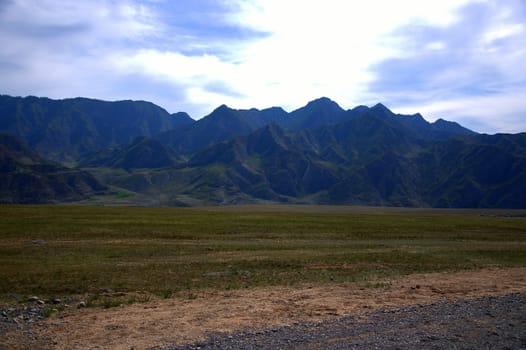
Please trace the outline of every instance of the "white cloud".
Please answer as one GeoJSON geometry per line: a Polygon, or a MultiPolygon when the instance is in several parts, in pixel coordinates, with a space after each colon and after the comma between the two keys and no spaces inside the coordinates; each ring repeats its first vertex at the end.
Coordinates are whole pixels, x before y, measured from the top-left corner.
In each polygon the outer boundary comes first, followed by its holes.
{"type": "Polygon", "coordinates": [[[419,105],[413,104],[406,106],[398,106],[392,109],[398,113],[403,113],[412,114],[416,110],[420,111],[426,119],[433,121],[439,118],[456,121],[477,131],[491,134],[496,133],[514,133],[520,131],[524,131],[524,117],[526,114],[526,106],[523,101],[526,94],[526,87],[515,91],[511,91],[505,94],[500,94],[480,96],[474,96],[458,97],[446,100],[433,101],[419,105]]]}
{"type": "Polygon", "coordinates": [[[485,33],[483,39],[486,44],[492,44],[495,40],[499,40],[504,39],[521,33],[525,30],[525,25],[521,23],[516,23],[512,24],[502,25],[491,29],[485,33]]]}
{"type": "MultiPolygon", "coordinates": [[[[328,96],[342,102],[349,107],[362,102],[364,88],[374,77],[368,69],[371,65],[388,57],[400,55],[396,46],[389,42],[388,34],[396,27],[410,22],[429,23],[441,26],[447,25],[456,19],[453,10],[462,5],[462,1],[447,1],[430,4],[417,1],[388,2],[380,1],[363,2],[335,1],[313,2],[297,1],[241,1],[237,8],[242,10],[230,15],[229,20],[238,25],[269,33],[268,37],[248,42],[232,51],[232,59],[236,64],[229,67],[226,82],[245,96],[233,101],[236,107],[247,108],[253,106],[261,108],[271,105],[278,105],[291,109],[304,105],[308,100],[322,96],[328,96]]],[[[223,79],[221,70],[214,74],[217,79],[223,79]]]]}
{"type": "Polygon", "coordinates": [[[159,29],[152,19],[153,14],[144,6],[122,1],[118,3],[101,0],[68,2],[47,0],[39,1],[26,0],[9,2],[0,12],[0,68],[2,93],[25,96],[31,94],[56,98],[84,96],[111,99],[131,97],[126,95],[126,91],[117,91],[114,85],[118,80],[109,64],[109,58],[116,52],[129,52],[129,44],[140,45],[148,38],[158,35],[159,29]]]}
{"type": "Polygon", "coordinates": [[[483,2],[473,4],[458,11],[458,21],[442,28],[426,25],[400,27],[396,34],[400,41],[399,46],[405,48],[405,53],[399,57],[383,59],[375,68],[378,77],[369,87],[369,100],[380,99],[399,112],[408,113],[421,112],[432,119],[439,117],[457,121],[466,126],[481,132],[516,132],[526,130],[526,106],[522,97],[526,91],[526,72],[522,67],[526,57],[526,50],[522,44],[526,39],[526,34],[523,28],[524,16],[515,6],[519,3],[513,1],[483,2]]]}
{"type": "MultiPolygon", "coordinates": [[[[235,108],[263,108],[278,104],[291,111],[318,97],[327,95],[347,108],[382,101],[393,107],[407,108],[409,112],[439,113],[446,119],[469,114],[462,103],[485,115],[490,115],[478,109],[475,102],[488,101],[518,105],[511,102],[526,79],[526,71],[520,68],[526,58],[524,18],[511,11],[521,1],[448,0],[436,1],[404,0],[394,1],[372,0],[365,2],[341,0],[311,1],[289,0],[255,0],[219,1],[211,11],[200,11],[195,3],[189,2],[194,17],[184,18],[185,4],[159,0],[118,2],[101,0],[66,2],[55,0],[16,0],[0,8],[0,87],[2,93],[23,95],[34,94],[58,98],[78,95],[107,99],[148,99],[172,111],[185,110],[195,117],[202,117],[220,104],[225,103],[235,108]],[[466,4],[477,4],[492,14],[492,19],[466,28],[464,39],[454,42],[457,33],[450,31],[466,16],[461,10],[466,4]],[[428,39],[424,34],[417,45],[410,45],[408,32],[399,32],[400,28],[433,28],[446,36],[428,39]],[[396,58],[421,74],[410,81],[394,64],[385,72],[376,68],[396,58]],[[476,85],[483,91],[490,91],[500,99],[462,95],[465,89],[476,85]],[[219,31],[212,26],[200,31],[200,25],[215,25],[217,20],[219,31]],[[245,31],[259,33],[267,35],[244,35],[245,31]],[[174,5],[179,12],[166,14],[174,5]],[[195,19],[196,13],[211,17],[195,19]],[[383,78],[389,83],[377,85],[383,78]],[[432,72],[435,64],[440,70],[432,72]]],[[[501,127],[481,117],[489,129],[502,130],[512,127],[525,130],[526,126],[511,117],[501,127]]]]}

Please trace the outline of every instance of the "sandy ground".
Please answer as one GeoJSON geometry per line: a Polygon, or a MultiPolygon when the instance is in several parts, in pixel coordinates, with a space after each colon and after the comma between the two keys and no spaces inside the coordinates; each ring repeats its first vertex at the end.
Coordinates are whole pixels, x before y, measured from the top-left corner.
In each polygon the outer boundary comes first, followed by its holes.
{"type": "MultiPolygon", "coordinates": [[[[277,287],[235,291],[199,291],[191,298],[173,298],[103,310],[99,309],[82,309],[55,315],[30,330],[37,339],[47,339],[46,343],[57,349],[150,349],[180,343],[202,340],[207,333],[270,327],[311,320],[318,320],[342,315],[367,311],[378,308],[430,303],[439,300],[502,294],[517,292],[526,293],[526,268],[510,268],[506,269],[491,269],[453,273],[442,273],[414,275],[389,281],[383,280],[380,288],[358,284],[333,284],[322,286],[307,286],[295,288],[277,287]]],[[[26,347],[21,339],[22,334],[7,334],[6,344],[19,349],[26,347]]]]}

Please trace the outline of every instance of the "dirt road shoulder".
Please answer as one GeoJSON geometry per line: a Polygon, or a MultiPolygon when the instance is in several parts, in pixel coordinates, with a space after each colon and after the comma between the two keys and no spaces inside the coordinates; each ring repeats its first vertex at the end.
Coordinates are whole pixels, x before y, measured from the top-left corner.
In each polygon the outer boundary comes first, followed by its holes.
{"type": "Polygon", "coordinates": [[[451,273],[438,273],[413,275],[396,279],[364,283],[353,283],[295,287],[276,287],[231,291],[200,291],[187,298],[181,297],[123,306],[110,309],[86,309],[61,313],[31,327],[31,339],[27,340],[27,332],[21,326],[4,335],[4,343],[14,349],[23,349],[31,342],[41,341],[41,346],[59,349],[146,349],[201,340],[210,332],[231,332],[242,329],[254,329],[288,325],[303,321],[315,321],[338,316],[354,314],[381,308],[395,308],[406,305],[425,304],[443,300],[526,292],[526,268],[489,269],[451,273]]]}

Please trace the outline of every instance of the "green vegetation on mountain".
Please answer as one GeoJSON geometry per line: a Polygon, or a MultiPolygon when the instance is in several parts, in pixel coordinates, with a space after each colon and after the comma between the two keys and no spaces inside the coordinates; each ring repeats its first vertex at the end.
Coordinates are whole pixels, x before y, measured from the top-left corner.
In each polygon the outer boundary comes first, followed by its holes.
{"type": "Polygon", "coordinates": [[[55,203],[77,201],[86,199],[95,194],[104,192],[107,188],[87,172],[68,168],[45,160],[36,155],[25,145],[11,135],[0,133],[0,203],[55,203]]]}
{"type": "Polygon", "coordinates": [[[179,113],[171,115],[163,109],[149,102],[139,101],[123,101],[111,102],[82,98],[55,100],[45,98],[29,97],[22,98],[0,95],[0,131],[7,132],[15,136],[27,144],[39,154],[48,159],[60,161],[75,161],[79,156],[106,148],[127,145],[136,138],[142,136],[150,137],[164,131],[184,126],[194,122],[186,113],[179,113]]]}
{"type": "Polygon", "coordinates": [[[84,99],[55,100],[32,98],[15,98],[2,96],[0,100],[0,130],[15,135],[46,158],[65,161],[92,172],[102,183],[128,194],[129,204],[142,205],[196,205],[270,202],[373,205],[380,206],[526,208],[526,134],[480,135],[456,123],[440,119],[433,123],[427,122],[420,114],[404,115],[396,114],[380,103],[372,107],[361,106],[345,111],[329,98],[321,98],[310,102],[305,106],[289,113],[278,107],[266,109],[235,110],[223,105],[201,120],[193,121],[184,112],[173,115],[150,103],[129,101],[109,102],[84,99]]]}
{"type": "Polygon", "coordinates": [[[128,170],[140,168],[164,168],[174,166],[177,162],[177,157],[173,151],[159,141],[145,137],[138,137],[129,145],[118,148],[110,152],[106,150],[82,157],[78,165],[81,167],[105,167],[120,168],[128,170]]]}

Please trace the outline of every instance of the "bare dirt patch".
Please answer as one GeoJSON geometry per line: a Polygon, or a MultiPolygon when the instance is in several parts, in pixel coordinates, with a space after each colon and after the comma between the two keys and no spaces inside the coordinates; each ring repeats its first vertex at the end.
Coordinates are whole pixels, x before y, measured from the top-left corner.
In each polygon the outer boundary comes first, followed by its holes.
{"type": "MultiPolygon", "coordinates": [[[[60,313],[31,328],[33,338],[32,347],[39,338],[45,340],[39,346],[58,349],[148,349],[175,344],[202,340],[208,333],[263,328],[292,324],[303,321],[327,319],[335,316],[359,313],[373,309],[432,303],[439,300],[507,294],[517,292],[526,293],[526,267],[502,269],[489,269],[451,273],[418,274],[396,279],[362,283],[335,284],[297,287],[298,288],[276,287],[230,291],[198,291],[187,297],[178,297],[109,309],[85,309],[60,313]]],[[[28,347],[27,331],[6,333],[4,343],[8,348],[21,349],[28,347]]]]}

